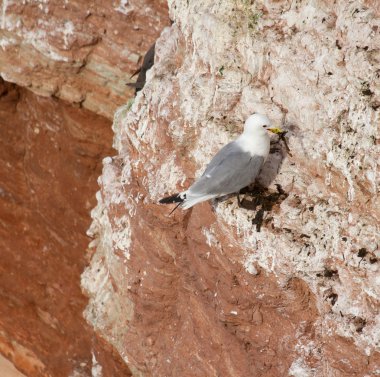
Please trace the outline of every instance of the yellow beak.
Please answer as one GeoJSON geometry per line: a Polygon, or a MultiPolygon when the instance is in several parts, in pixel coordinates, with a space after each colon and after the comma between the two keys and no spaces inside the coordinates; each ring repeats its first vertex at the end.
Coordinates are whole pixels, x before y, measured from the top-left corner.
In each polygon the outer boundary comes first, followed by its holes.
{"type": "Polygon", "coordinates": [[[283,131],[279,128],[268,128],[268,131],[270,131],[275,134],[280,134],[284,132],[285,131],[283,131]]]}

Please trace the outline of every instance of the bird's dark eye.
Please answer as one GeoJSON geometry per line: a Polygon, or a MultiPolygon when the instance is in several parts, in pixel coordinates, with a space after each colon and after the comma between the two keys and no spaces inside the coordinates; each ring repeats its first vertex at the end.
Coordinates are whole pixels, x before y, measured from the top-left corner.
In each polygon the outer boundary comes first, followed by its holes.
{"type": "Polygon", "coordinates": [[[263,125],[264,129],[265,128],[269,127],[267,125],[263,125]]]}

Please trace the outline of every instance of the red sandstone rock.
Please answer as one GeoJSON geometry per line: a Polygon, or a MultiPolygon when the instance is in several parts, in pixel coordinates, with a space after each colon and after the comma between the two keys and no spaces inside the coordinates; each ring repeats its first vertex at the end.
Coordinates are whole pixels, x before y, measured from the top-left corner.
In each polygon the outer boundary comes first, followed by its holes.
{"type": "Polygon", "coordinates": [[[94,0],[88,1],[72,0],[68,1],[54,0],[35,2],[27,2],[3,0],[0,27],[0,59],[1,75],[4,79],[28,88],[39,95],[48,96],[52,95],[70,102],[78,103],[95,113],[111,118],[116,108],[127,101],[134,91],[126,86],[132,72],[136,70],[142,57],[163,28],[169,24],[166,2],[161,0],[149,1],[123,0],[111,1],[94,0]]]}
{"type": "Polygon", "coordinates": [[[86,303],[79,286],[79,276],[87,262],[85,250],[88,242],[85,232],[89,224],[88,212],[94,204],[94,194],[102,157],[113,152],[110,147],[112,137],[109,121],[88,111],[74,108],[70,105],[54,99],[39,97],[12,84],[1,83],[0,112],[0,285],[0,352],[13,362],[16,367],[28,376],[89,376],[98,361],[104,376],[128,375],[128,369],[111,347],[100,340],[82,318],[82,312],[86,303]]]}
{"type": "Polygon", "coordinates": [[[380,88],[378,84],[378,12],[358,1],[316,2],[263,1],[254,3],[205,0],[201,2],[170,1],[170,13],[176,24],[164,31],[156,44],[156,59],[145,86],[130,110],[126,107],[119,109],[114,119],[115,143],[119,156],[105,161],[91,230],[95,253],[81,283],[91,299],[85,313],[87,320],[117,348],[136,376],[227,377],[332,376],[370,376],[378,374],[380,369],[379,211],[377,169],[379,159],[378,134],[380,88]],[[278,145],[263,170],[261,181],[269,187],[270,198],[276,197],[276,184],[280,184],[286,195],[280,196],[265,210],[260,233],[255,224],[259,210],[240,209],[234,197],[214,208],[207,202],[187,211],[178,210],[169,217],[170,208],[156,204],[160,197],[187,188],[216,151],[240,132],[245,118],[253,112],[266,113],[276,125],[281,124],[288,130],[291,159],[278,145]]]}
{"type": "Polygon", "coordinates": [[[42,96],[60,98],[77,106],[72,107],[61,101],[36,97],[11,85],[1,83],[0,114],[1,151],[0,184],[0,272],[0,352],[29,376],[129,376],[128,368],[112,347],[97,336],[81,317],[86,302],[79,289],[79,277],[86,263],[85,251],[88,241],[85,233],[89,223],[89,211],[94,205],[94,195],[101,159],[111,153],[112,136],[109,122],[94,113],[111,119],[115,109],[130,98],[132,91],[125,85],[130,75],[139,65],[142,57],[161,31],[169,22],[166,3],[162,1],[49,1],[31,2],[3,0],[0,14],[0,74],[4,79],[18,84],[42,96]],[[82,111],[79,106],[91,111],[82,111]]]}
{"type": "MultiPolygon", "coordinates": [[[[78,276],[84,267],[85,231],[99,159],[109,152],[110,136],[105,120],[49,99],[36,98],[24,90],[2,85],[1,156],[0,233],[2,254],[0,282],[0,350],[28,375],[87,375],[101,372],[106,376],[127,375],[126,362],[136,376],[333,376],[376,375],[379,370],[379,212],[377,175],[379,87],[378,82],[379,13],[376,1],[292,2],[285,1],[239,2],[205,0],[201,2],[170,1],[170,13],[177,24],[165,30],[157,45],[156,64],[148,75],[147,84],[130,111],[121,107],[113,122],[118,157],[106,158],[92,228],[94,254],[82,284],[90,298],[85,317],[118,351],[122,360],[91,332],[79,316],[86,303],[78,288],[78,276]],[[261,177],[275,196],[275,182],[286,192],[264,215],[260,233],[256,227],[258,211],[240,209],[233,198],[213,209],[206,202],[187,212],[178,211],[170,218],[168,208],[156,205],[159,197],[188,186],[218,148],[240,132],[244,119],[253,111],[263,112],[289,130],[290,158],[282,151],[273,153],[261,177]]],[[[74,2],[2,2],[0,64],[2,77],[42,95],[59,97],[111,118],[114,110],[129,98],[123,81],[136,69],[139,59],[169,20],[164,21],[165,5],[116,2],[74,2]]]]}
{"type": "Polygon", "coordinates": [[[20,373],[20,372],[16,370],[12,363],[11,363],[1,355],[0,356],[0,374],[4,376],[11,377],[24,377],[26,376],[20,373]]]}

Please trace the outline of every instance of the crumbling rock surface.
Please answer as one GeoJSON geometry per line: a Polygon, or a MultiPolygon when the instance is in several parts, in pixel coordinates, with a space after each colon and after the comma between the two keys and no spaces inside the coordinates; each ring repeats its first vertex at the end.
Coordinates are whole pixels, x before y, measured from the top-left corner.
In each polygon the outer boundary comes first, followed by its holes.
{"type": "MultiPolygon", "coordinates": [[[[1,82],[0,89],[0,298],[0,352],[28,377],[52,376],[73,377],[96,375],[94,371],[100,372],[95,376],[106,376],[129,375],[128,368],[115,350],[96,335],[91,327],[87,325],[82,315],[86,302],[80,288],[80,275],[87,263],[86,247],[88,242],[86,231],[90,223],[89,210],[95,203],[96,180],[101,171],[101,158],[113,152],[110,147],[112,136],[109,121],[86,110],[75,108],[62,101],[38,96],[13,84],[1,82]]],[[[10,376],[12,372],[6,363],[1,363],[0,376],[10,376]]]]}
{"type": "Polygon", "coordinates": [[[91,229],[95,252],[90,266],[83,275],[81,283],[91,299],[84,316],[120,353],[136,376],[297,376],[374,376],[380,374],[379,204],[378,193],[380,70],[379,11],[377,1],[254,1],[214,1],[190,2],[171,0],[168,5],[174,25],[163,32],[156,44],[155,66],[148,72],[146,87],[138,95],[132,108],[122,107],[116,113],[114,123],[116,157],[105,159],[91,229]],[[241,131],[244,120],[253,112],[265,113],[277,124],[286,128],[292,156],[287,155],[282,145],[273,140],[274,149],[262,172],[260,182],[267,187],[266,198],[284,191],[263,215],[259,233],[257,213],[267,206],[250,209],[238,208],[235,197],[213,206],[205,202],[188,211],[177,210],[172,216],[168,215],[171,208],[156,204],[161,197],[185,189],[202,171],[213,154],[241,131]]]}
{"type": "MultiPolygon", "coordinates": [[[[112,134],[110,121],[116,108],[127,101],[134,91],[126,86],[132,72],[140,65],[143,55],[169,21],[166,2],[161,0],[70,1],[50,0],[31,1],[1,0],[0,5],[0,77],[20,87],[0,81],[0,289],[0,352],[28,376],[128,376],[130,372],[118,353],[88,326],[82,316],[86,301],[79,287],[81,273],[88,262],[86,252],[88,240],[85,234],[90,222],[89,211],[95,204],[96,180],[100,173],[102,157],[115,153],[111,147],[112,134]]],[[[13,373],[5,362],[0,364],[0,376],[13,373]]]]}
{"type": "Polygon", "coordinates": [[[79,104],[85,108],[111,119],[116,108],[127,101],[134,92],[126,86],[130,75],[137,67],[142,57],[162,30],[169,22],[166,2],[162,0],[122,0],[108,1],[98,0],[84,1],[76,0],[64,1],[60,0],[36,1],[2,0],[0,16],[0,74],[4,80],[15,83],[43,96],[55,96],[70,102],[79,104]]]}

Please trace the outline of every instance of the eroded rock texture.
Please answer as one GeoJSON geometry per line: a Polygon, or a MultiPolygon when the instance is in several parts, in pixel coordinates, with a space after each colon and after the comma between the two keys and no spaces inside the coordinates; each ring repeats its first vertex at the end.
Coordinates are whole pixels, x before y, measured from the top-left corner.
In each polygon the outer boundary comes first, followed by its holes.
{"type": "Polygon", "coordinates": [[[28,88],[37,94],[45,96],[55,96],[73,103],[78,103],[95,113],[111,118],[116,108],[127,101],[134,91],[124,85],[141,60],[142,56],[156,38],[163,27],[169,23],[166,1],[160,0],[128,0],[117,0],[113,1],[95,0],[86,1],[74,0],[65,1],[59,0],[24,1],[14,0],[2,0],[0,19],[0,66],[3,79],[28,88]]]}
{"type": "Polygon", "coordinates": [[[380,93],[379,9],[377,1],[245,1],[207,0],[200,2],[171,0],[169,6],[174,25],[163,32],[156,45],[156,60],[145,87],[128,113],[126,107],[118,109],[114,122],[116,158],[105,159],[97,207],[92,211],[93,223],[90,230],[96,252],[81,281],[91,300],[85,314],[88,321],[117,348],[136,376],[349,376],[372,376],[380,374],[379,255],[378,145],[380,93]],[[291,156],[274,140],[275,149],[262,172],[261,183],[268,187],[256,209],[240,209],[234,197],[214,207],[206,202],[186,212],[179,210],[169,217],[170,208],[156,204],[160,197],[184,189],[201,173],[211,156],[224,144],[242,130],[243,120],[253,112],[265,113],[288,131],[291,156]]]}
{"type": "MultiPolygon", "coordinates": [[[[0,75],[4,80],[15,83],[19,87],[0,81],[0,345],[0,352],[28,376],[129,376],[129,370],[115,349],[95,334],[82,317],[86,301],[79,286],[81,273],[87,263],[86,254],[88,239],[85,235],[90,223],[89,213],[95,204],[95,191],[103,157],[114,153],[111,147],[112,141],[111,118],[116,107],[127,102],[134,91],[125,85],[130,75],[139,65],[143,55],[169,21],[166,1],[102,1],[48,0],[33,1],[1,0],[0,5],[0,75]]],[[[13,373],[6,363],[0,362],[0,375],[13,373]]]]}
{"type": "Polygon", "coordinates": [[[96,180],[101,168],[101,160],[104,155],[112,153],[110,146],[112,136],[109,121],[85,110],[77,109],[61,101],[40,97],[24,89],[2,82],[0,88],[0,230],[0,351],[28,376],[91,376],[92,370],[101,369],[104,376],[128,375],[128,369],[114,350],[98,338],[81,316],[87,301],[82,294],[78,279],[87,262],[85,250],[88,242],[86,231],[90,221],[88,213],[95,201],[96,180]]]}

